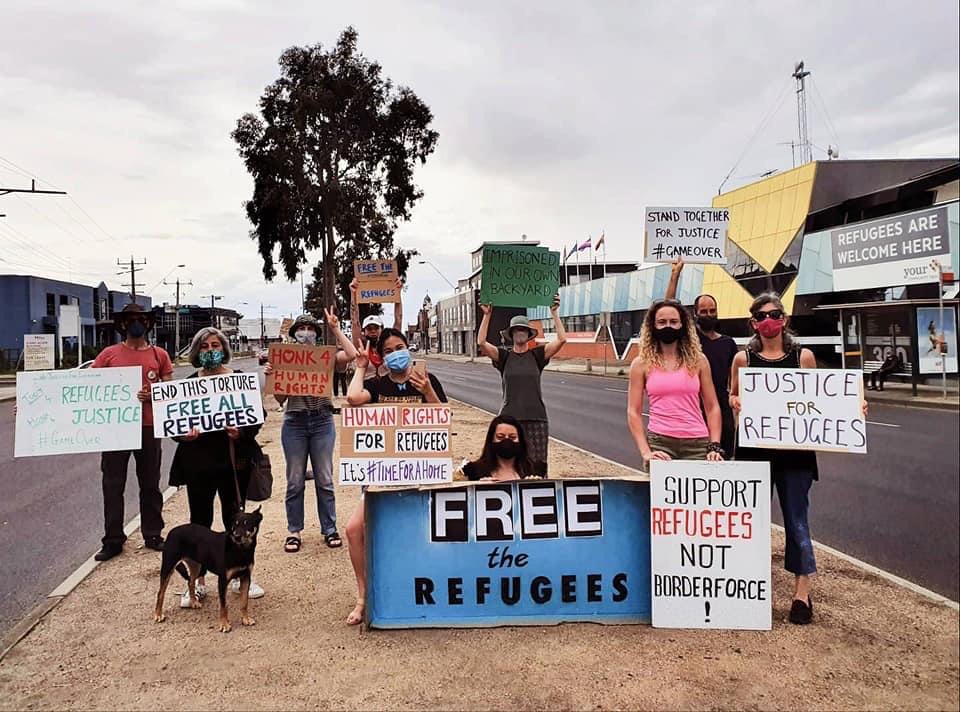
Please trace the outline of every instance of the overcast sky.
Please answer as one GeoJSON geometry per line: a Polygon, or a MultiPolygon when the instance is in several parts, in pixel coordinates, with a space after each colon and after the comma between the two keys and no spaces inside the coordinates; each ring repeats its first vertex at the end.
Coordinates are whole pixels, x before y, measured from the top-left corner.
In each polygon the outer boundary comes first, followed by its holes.
{"type": "MultiPolygon", "coordinates": [[[[252,315],[266,301],[268,316],[300,312],[300,288],[281,279],[267,285],[242,207],[253,186],[228,136],[240,114],[255,110],[261,92],[278,74],[276,59],[287,46],[333,42],[348,23],[358,28],[361,52],[381,62],[388,77],[413,89],[432,109],[440,136],[437,150],[416,176],[426,195],[397,236],[397,245],[416,248],[453,281],[469,272],[469,251],[487,239],[517,239],[523,233],[556,249],[606,231],[609,259],[641,260],[643,206],[706,204],[741,157],[726,188],[745,183],[767,170],[791,168],[791,149],[779,144],[796,138],[796,109],[790,73],[799,58],[814,75],[808,103],[815,159],[837,144],[843,158],[958,156],[958,3],[945,1],[863,2],[409,2],[250,2],[219,0],[181,2],[0,1],[0,185],[27,185],[27,178],[8,162],[70,193],[70,197],[0,196],[0,273],[33,273],[120,288],[116,258],[148,260],[141,278],[157,303],[173,300],[172,289],[154,286],[180,262],[188,266],[172,273],[192,282],[183,300],[194,303],[212,293],[226,297],[221,303],[252,315]]],[[[427,290],[435,299],[451,290],[428,265],[414,265],[405,302],[410,317],[427,290]]]]}

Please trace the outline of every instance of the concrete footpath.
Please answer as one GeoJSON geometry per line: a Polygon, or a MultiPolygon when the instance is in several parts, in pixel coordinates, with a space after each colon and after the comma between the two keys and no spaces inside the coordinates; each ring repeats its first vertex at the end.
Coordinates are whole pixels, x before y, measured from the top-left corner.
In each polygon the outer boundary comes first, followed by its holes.
{"type": "MultiPolygon", "coordinates": [[[[913,396],[911,384],[887,382],[884,391],[866,391],[867,401],[897,405],[948,410],[960,410],[960,397],[955,384],[948,383],[947,398],[943,397],[942,387],[933,385],[919,385],[917,396],[913,396]]],[[[584,359],[573,359],[565,360],[555,359],[545,367],[547,371],[628,379],[630,362],[610,361],[605,366],[603,362],[584,359]]],[[[488,363],[487,359],[478,356],[474,359],[464,356],[430,353],[432,354],[418,354],[417,358],[436,359],[459,363],[488,363]]]]}
{"type": "MultiPolygon", "coordinates": [[[[815,624],[801,627],[786,623],[793,578],[782,570],[782,535],[773,531],[773,631],[693,631],[581,624],[546,627],[364,631],[343,624],[357,595],[347,550],[325,548],[318,530],[314,496],[308,488],[303,550],[284,554],[283,459],[279,441],[280,418],[270,418],[260,438],[275,465],[274,497],[264,504],[255,578],[268,593],[250,605],[258,624],[218,633],[215,595],[199,610],[180,610],[173,582],[165,603],[167,622],[154,624],[152,612],[158,581],[159,554],[139,548],[136,534],[123,555],[99,566],[47,611],[0,662],[0,710],[27,709],[590,709],[656,708],[679,709],[956,709],[958,697],[958,611],[820,548],[818,554],[819,573],[814,584],[815,624]]],[[[454,460],[477,456],[490,415],[455,403],[454,460]]],[[[589,454],[553,441],[550,452],[551,469],[557,476],[626,472],[589,454]]],[[[337,488],[340,531],[359,501],[357,488],[337,488]]],[[[165,505],[169,525],[187,521],[186,496],[179,491],[165,505]]]]}

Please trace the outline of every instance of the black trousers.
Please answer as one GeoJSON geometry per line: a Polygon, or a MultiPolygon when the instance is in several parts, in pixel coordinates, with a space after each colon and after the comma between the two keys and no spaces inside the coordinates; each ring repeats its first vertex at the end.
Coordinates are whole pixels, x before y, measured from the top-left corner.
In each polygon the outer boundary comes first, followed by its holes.
{"type": "Polygon", "coordinates": [[[870,374],[871,388],[876,389],[879,380],[879,389],[883,389],[884,383],[887,376],[897,371],[897,367],[887,369],[882,367],[870,374]]]}
{"type": "Polygon", "coordinates": [[[346,396],[350,378],[346,372],[341,373],[336,371],[334,374],[334,396],[341,395],[346,396]]]}
{"type": "Polygon", "coordinates": [[[131,452],[134,457],[139,488],[139,502],[141,521],[141,528],[144,538],[160,535],[164,525],[162,514],[163,499],[160,490],[161,440],[154,438],[152,427],[145,427],[142,436],[142,445],[139,450],[106,452],[102,453],[101,461],[105,532],[102,542],[105,546],[122,546],[126,538],[124,531],[124,493],[128,472],[128,465],[131,452]]]}
{"type": "Polygon", "coordinates": [[[721,432],[721,445],[724,451],[724,459],[734,459],[736,440],[736,420],[731,408],[721,408],[722,427],[721,432]]]}
{"type": "Polygon", "coordinates": [[[225,531],[230,529],[237,513],[243,509],[245,497],[238,501],[237,496],[238,486],[241,493],[245,493],[248,482],[241,477],[239,483],[235,483],[233,470],[228,464],[225,468],[193,474],[187,484],[187,494],[191,523],[211,528],[214,517],[214,499],[219,496],[222,523],[225,531]]]}

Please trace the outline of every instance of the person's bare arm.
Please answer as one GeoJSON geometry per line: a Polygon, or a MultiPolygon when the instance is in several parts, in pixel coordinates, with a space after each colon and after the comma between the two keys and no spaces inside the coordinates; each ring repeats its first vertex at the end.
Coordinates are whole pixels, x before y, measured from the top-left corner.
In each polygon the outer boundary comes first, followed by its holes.
{"type": "Polygon", "coordinates": [[[398,295],[398,300],[394,305],[394,327],[395,329],[404,333],[403,316],[402,293],[404,283],[402,279],[398,278],[395,284],[398,295]]]}
{"type": "Polygon", "coordinates": [[[554,298],[551,308],[551,316],[556,334],[556,338],[545,345],[545,357],[548,361],[557,353],[558,353],[567,341],[566,333],[561,319],[559,316],[559,296],[557,293],[554,298]]]}
{"type": "Polygon", "coordinates": [[[683,270],[684,264],[682,256],[680,256],[671,264],[671,274],[665,294],[664,299],[676,299],[676,297],[680,276],[683,270]]]}
{"type": "Polygon", "coordinates": [[[499,359],[499,350],[487,341],[487,337],[493,308],[492,305],[481,304],[480,307],[483,314],[477,335],[477,345],[483,355],[488,356],[495,364],[499,359]]]}
{"type": "Polygon", "coordinates": [[[746,351],[738,351],[733,360],[731,370],[729,392],[729,403],[733,411],[738,415],[741,409],[741,403],[739,395],[739,370],[747,365],[748,360],[746,351]]]}
{"type": "Polygon", "coordinates": [[[811,349],[801,348],[799,363],[801,368],[817,368],[817,365],[815,357],[811,349]]]}
{"type": "Polygon", "coordinates": [[[353,378],[348,386],[347,399],[350,406],[359,406],[367,404],[371,401],[371,395],[369,391],[364,388],[364,377],[366,370],[368,359],[365,353],[361,352],[356,358],[356,369],[353,378]]]}
{"type": "MultiPolygon", "coordinates": [[[[699,371],[700,389],[709,435],[710,442],[721,442],[722,417],[709,363],[705,356],[701,356],[699,371]]],[[[723,460],[722,456],[717,453],[710,452],[707,457],[708,460],[723,460]]]]}
{"type": "Polygon", "coordinates": [[[334,307],[325,310],[325,316],[327,325],[333,332],[342,351],[338,352],[336,358],[336,364],[341,365],[345,365],[357,357],[357,350],[354,345],[346,336],[342,331],[340,327],[340,322],[334,311],[334,307]]]}
{"type": "Polygon", "coordinates": [[[350,284],[350,310],[352,330],[352,341],[357,351],[362,350],[361,325],[359,315],[359,306],[358,302],[359,294],[359,287],[358,282],[355,277],[350,284]]]}

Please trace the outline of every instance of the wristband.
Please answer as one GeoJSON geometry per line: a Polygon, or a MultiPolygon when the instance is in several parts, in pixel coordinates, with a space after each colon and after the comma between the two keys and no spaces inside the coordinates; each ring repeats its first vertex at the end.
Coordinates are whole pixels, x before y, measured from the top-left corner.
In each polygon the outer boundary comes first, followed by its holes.
{"type": "Polygon", "coordinates": [[[720,442],[711,441],[707,447],[707,451],[717,453],[725,457],[725,452],[720,442]]]}

